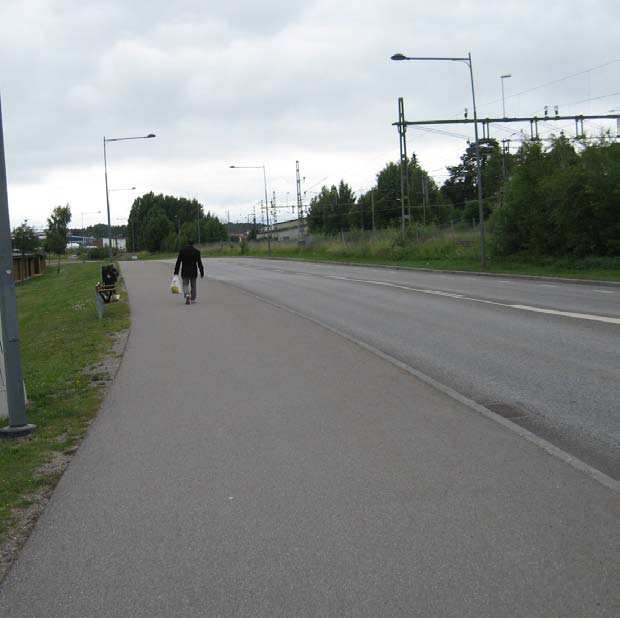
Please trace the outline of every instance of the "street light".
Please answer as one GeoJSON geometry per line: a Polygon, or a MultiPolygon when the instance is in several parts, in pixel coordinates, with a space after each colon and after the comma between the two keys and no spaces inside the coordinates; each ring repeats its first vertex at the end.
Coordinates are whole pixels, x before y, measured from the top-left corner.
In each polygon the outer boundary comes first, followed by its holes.
{"type": "Polygon", "coordinates": [[[267,241],[268,239],[268,255],[271,256],[271,234],[269,218],[268,195],[267,188],[266,171],[265,164],[258,166],[244,166],[230,165],[231,169],[263,169],[265,202],[266,220],[268,232],[267,241]]]}
{"type": "Polygon", "coordinates": [[[391,56],[391,60],[398,61],[408,60],[417,61],[445,61],[464,62],[469,68],[474,118],[475,144],[477,181],[479,210],[480,238],[480,259],[481,267],[485,268],[486,263],[485,254],[484,212],[483,207],[483,200],[481,162],[478,128],[477,112],[471,53],[466,57],[411,57],[398,53],[391,56]]]}
{"type": "Polygon", "coordinates": [[[504,80],[508,78],[511,78],[511,74],[505,74],[500,76],[501,86],[502,98],[502,102],[503,118],[506,118],[505,104],[504,85],[504,80]]]}
{"type": "Polygon", "coordinates": [[[82,231],[83,235],[82,238],[83,245],[85,245],[85,233],[84,216],[86,215],[97,214],[101,214],[101,211],[99,210],[100,211],[81,212],[82,224],[82,231]]]}
{"type": "Polygon", "coordinates": [[[18,437],[30,434],[35,430],[35,425],[27,423],[25,392],[22,372],[15,286],[12,274],[13,264],[11,231],[8,200],[1,104],[0,105],[0,328],[2,343],[1,353],[4,359],[6,391],[9,425],[0,428],[0,438],[18,437]]]}
{"type": "Polygon", "coordinates": [[[110,260],[112,259],[112,241],[111,222],[110,215],[109,194],[107,172],[107,164],[106,143],[111,142],[137,140],[155,138],[156,134],[150,133],[148,135],[132,137],[110,138],[103,137],[104,165],[105,176],[106,198],[108,229],[109,250],[108,252],[110,260]]]}

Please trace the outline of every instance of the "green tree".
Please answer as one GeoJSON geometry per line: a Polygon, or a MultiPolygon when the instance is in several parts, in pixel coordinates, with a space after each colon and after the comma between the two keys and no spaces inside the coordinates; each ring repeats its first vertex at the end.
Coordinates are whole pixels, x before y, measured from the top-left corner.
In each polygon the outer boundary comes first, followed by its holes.
{"type": "Polygon", "coordinates": [[[149,219],[143,234],[143,239],[144,245],[150,252],[156,252],[165,249],[165,241],[171,232],[175,232],[170,221],[166,216],[163,210],[159,208],[154,208],[150,213],[149,219]]]}
{"type": "MultiPolygon", "coordinates": [[[[448,167],[449,176],[442,186],[442,193],[453,205],[456,210],[461,213],[461,217],[469,222],[473,217],[476,221],[479,217],[478,210],[477,170],[475,144],[471,142],[467,147],[458,165],[448,167]]],[[[498,201],[504,178],[504,172],[509,175],[513,166],[513,156],[502,152],[497,140],[490,138],[482,138],[480,142],[481,170],[483,193],[485,200],[484,214],[487,218],[492,210],[491,206],[494,201],[498,201]]]]}
{"type": "Polygon", "coordinates": [[[371,191],[369,191],[364,193],[360,194],[355,204],[353,204],[349,211],[348,216],[349,224],[350,228],[355,229],[369,230],[372,229],[372,200],[371,191]]]}
{"type": "MultiPolygon", "coordinates": [[[[186,245],[189,241],[196,242],[197,240],[197,227],[196,222],[189,222],[189,221],[182,224],[180,231],[180,246],[186,245]]],[[[202,234],[201,239],[202,241],[202,234]]]]}
{"type": "Polygon", "coordinates": [[[201,221],[201,242],[212,242],[226,240],[228,236],[226,225],[220,221],[218,217],[207,212],[206,216],[201,221]]]}
{"type": "MultiPolygon", "coordinates": [[[[416,156],[412,155],[407,165],[406,172],[405,195],[405,214],[411,217],[412,221],[431,223],[440,223],[448,221],[451,215],[451,208],[443,202],[441,194],[436,184],[426,171],[418,165],[416,156]]],[[[400,163],[390,162],[377,174],[377,183],[375,191],[375,222],[377,228],[394,226],[399,224],[402,216],[401,201],[401,168],[400,163]]],[[[364,197],[363,205],[364,211],[370,213],[370,194],[364,197]]]]}
{"type": "Polygon", "coordinates": [[[516,166],[506,186],[504,205],[493,213],[489,226],[493,234],[495,251],[502,255],[524,252],[534,255],[565,256],[620,255],[620,145],[604,139],[597,143],[577,149],[565,137],[559,137],[546,151],[539,142],[525,143],[517,155],[516,166]]]}
{"type": "Polygon", "coordinates": [[[160,194],[155,194],[151,192],[135,199],[129,216],[128,225],[130,232],[128,239],[128,249],[137,250],[147,246],[147,228],[156,211],[164,214],[176,232],[178,220],[181,227],[187,223],[193,224],[195,232],[194,238],[201,241],[219,240],[226,237],[226,229],[217,217],[208,212],[205,214],[203,206],[196,200],[160,194]]]}
{"type": "Polygon", "coordinates": [[[47,222],[48,224],[46,232],[45,250],[58,256],[58,271],[60,271],[60,257],[65,254],[67,242],[68,225],[71,219],[71,212],[68,204],[64,207],[58,206],[52,212],[47,222]]]}
{"type": "Polygon", "coordinates": [[[312,199],[308,215],[309,228],[311,232],[319,232],[330,235],[337,234],[350,228],[349,212],[355,203],[355,194],[348,184],[341,180],[338,186],[332,184],[330,188],[323,186],[319,194],[312,199]]]}
{"type": "Polygon", "coordinates": [[[19,251],[22,255],[35,252],[39,245],[39,241],[33,228],[29,225],[27,220],[26,220],[13,231],[13,245],[15,249],[19,251]]]}

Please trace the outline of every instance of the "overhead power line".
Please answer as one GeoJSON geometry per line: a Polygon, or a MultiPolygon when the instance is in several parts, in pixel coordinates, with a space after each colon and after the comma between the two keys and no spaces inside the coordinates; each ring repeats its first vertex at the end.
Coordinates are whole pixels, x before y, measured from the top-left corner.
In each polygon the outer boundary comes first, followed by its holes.
{"type": "MultiPolygon", "coordinates": [[[[586,74],[592,71],[600,69],[615,63],[620,62],[620,58],[616,58],[596,66],[544,83],[522,91],[505,96],[505,99],[513,98],[525,94],[559,83],[578,76],[586,74]]],[[[479,106],[482,107],[500,102],[503,99],[499,98],[479,106]]]]}

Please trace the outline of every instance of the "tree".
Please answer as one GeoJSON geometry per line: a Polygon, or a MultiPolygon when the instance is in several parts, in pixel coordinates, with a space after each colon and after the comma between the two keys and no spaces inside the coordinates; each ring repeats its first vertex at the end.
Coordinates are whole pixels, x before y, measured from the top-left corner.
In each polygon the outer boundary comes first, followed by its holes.
{"type": "Polygon", "coordinates": [[[165,240],[174,229],[170,221],[166,216],[163,210],[159,208],[154,208],[150,214],[143,236],[144,240],[144,244],[149,251],[156,252],[164,249],[165,240]]]}
{"type": "MultiPolygon", "coordinates": [[[[442,187],[442,193],[454,206],[460,212],[463,219],[468,221],[479,218],[477,199],[477,169],[475,143],[470,143],[461,158],[461,162],[455,166],[448,167],[449,176],[442,187]]],[[[485,200],[484,214],[487,218],[491,211],[491,198],[498,198],[503,183],[504,169],[508,176],[513,165],[513,156],[507,153],[502,153],[497,140],[490,138],[480,138],[481,171],[483,192],[485,200]]]]}
{"type": "Polygon", "coordinates": [[[525,143],[517,155],[515,168],[506,185],[504,205],[494,211],[490,221],[490,228],[493,233],[495,251],[502,256],[522,251],[532,255],[565,256],[611,256],[620,254],[620,144],[605,140],[583,147],[578,151],[568,139],[559,136],[546,151],[539,142],[525,143]]]}
{"type": "Polygon", "coordinates": [[[128,219],[128,227],[131,232],[128,238],[128,247],[131,251],[147,247],[147,229],[156,212],[161,213],[166,217],[176,233],[177,225],[192,224],[195,232],[194,239],[204,241],[219,240],[226,237],[226,229],[217,217],[208,212],[205,216],[203,206],[195,199],[191,200],[163,194],[155,194],[151,192],[135,199],[128,219]]]}
{"type": "Polygon", "coordinates": [[[65,254],[67,242],[68,225],[71,219],[71,213],[69,203],[64,207],[58,206],[52,212],[47,222],[48,224],[46,234],[45,249],[49,252],[58,255],[58,271],[60,271],[60,257],[65,254]]]}
{"type": "MultiPolygon", "coordinates": [[[[418,165],[416,156],[412,155],[408,162],[406,170],[405,199],[405,215],[411,215],[411,221],[430,223],[441,223],[450,220],[451,208],[443,204],[441,194],[436,184],[426,171],[418,165]]],[[[401,201],[401,168],[400,163],[390,162],[377,174],[377,183],[375,191],[375,223],[377,228],[399,225],[402,216],[401,201]]],[[[365,221],[367,217],[365,213],[369,213],[368,219],[371,220],[370,195],[366,194],[363,203],[365,221]]],[[[366,227],[371,227],[371,221],[366,227]]]]}
{"type": "Polygon", "coordinates": [[[312,199],[308,215],[308,224],[311,232],[321,232],[325,234],[336,234],[349,229],[350,225],[349,218],[349,211],[355,203],[355,194],[348,184],[341,180],[338,186],[333,184],[330,188],[323,186],[319,194],[312,199]]]}
{"type": "Polygon", "coordinates": [[[220,221],[218,217],[207,212],[206,216],[201,221],[201,241],[206,242],[212,242],[224,240],[228,239],[228,234],[226,225],[220,221]]]}
{"type": "Polygon", "coordinates": [[[29,253],[33,253],[39,246],[39,241],[33,228],[29,225],[26,219],[22,224],[13,231],[13,246],[23,255],[29,253]]]}

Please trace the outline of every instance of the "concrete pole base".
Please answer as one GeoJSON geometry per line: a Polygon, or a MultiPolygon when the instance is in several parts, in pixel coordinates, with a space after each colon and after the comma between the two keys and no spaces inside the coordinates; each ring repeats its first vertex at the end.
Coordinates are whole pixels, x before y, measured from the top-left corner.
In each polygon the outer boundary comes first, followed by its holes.
{"type": "Polygon", "coordinates": [[[16,438],[25,436],[30,434],[34,432],[36,428],[36,425],[30,424],[19,426],[6,426],[0,428],[0,439],[5,438],[16,438]]]}

